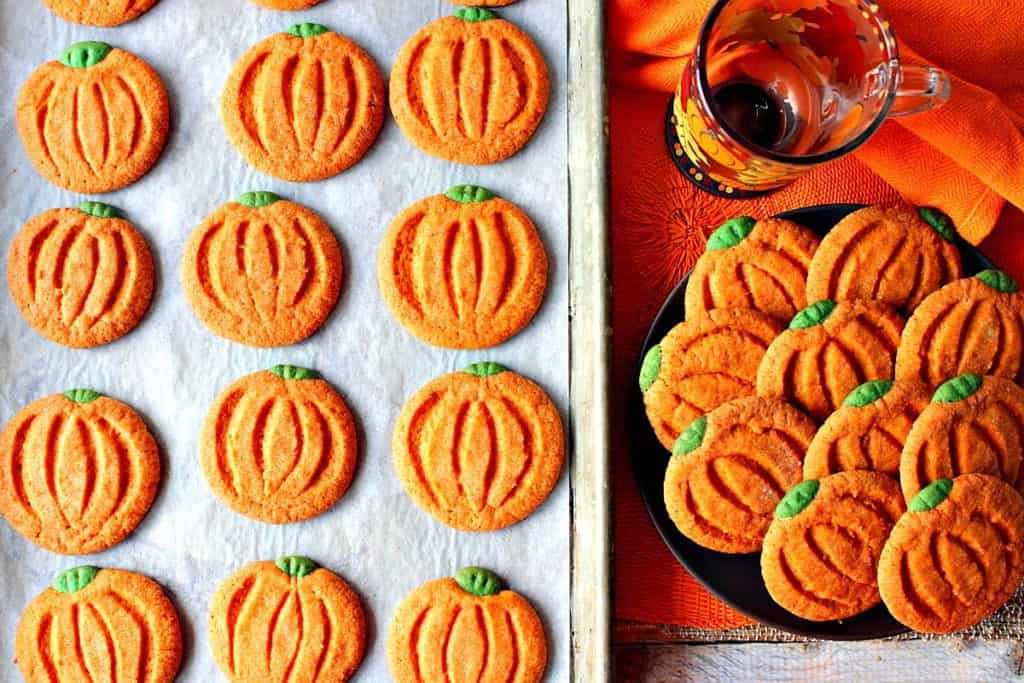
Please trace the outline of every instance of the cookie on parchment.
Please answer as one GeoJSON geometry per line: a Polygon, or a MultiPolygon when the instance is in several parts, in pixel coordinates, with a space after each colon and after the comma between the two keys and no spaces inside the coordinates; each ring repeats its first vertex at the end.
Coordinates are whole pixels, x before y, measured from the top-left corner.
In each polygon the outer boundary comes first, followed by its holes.
{"type": "Polygon", "coordinates": [[[50,586],[33,599],[21,616],[15,636],[15,658],[26,683],[41,683],[91,681],[138,681],[146,683],[171,683],[179,670],[183,649],[180,623],[176,609],[158,583],[143,575],[125,570],[80,566],[60,573],[50,586]]]}
{"type": "Polygon", "coordinates": [[[522,30],[486,9],[471,7],[457,10],[454,15],[430,23],[411,37],[402,48],[391,72],[389,90],[391,111],[400,129],[419,149],[439,158],[466,164],[490,164],[512,156],[526,144],[538,127],[547,107],[550,86],[547,66],[538,48],[522,30]]]}
{"type": "Polygon", "coordinates": [[[781,329],[777,320],[765,314],[745,309],[714,309],[706,314],[688,319],[672,328],[660,343],[650,349],[643,360],[639,381],[643,394],[647,417],[659,440],[670,451],[681,431],[696,418],[733,399],[754,395],[757,371],[764,353],[781,329]]]}
{"type": "Polygon", "coordinates": [[[1001,478],[1019,491],[1024,491],[1024,389],[1008,379],[991,376],[968,375],[959,376],[947,381],[936,390],[931,402],[922,412],[909,432],[900,462],[900,479],[905,500],[910,501],[923,488],[931,482],[973,472],[987,474],[1001,478]]]}
{"type": "Polygon", "coordinates": [[[1009,600],[1024,577],[1024,502],[1018,492],[998,478],[976,473],[934,482],[917,494],[895,526],[884,548],[879,562],[878,579],[881,597],[893,617],[914,630],[931,633],[951,633],[974,625],[991,615],[1009,600]]]}
{"type": "Polygon", "coordinates": [[[897,355],[896,374],[897,379],[912,378],[934,387],[960,374],[998,375],[1015,381],[1019,384],[1024,383],[1024,297],[1011,277],[998,270],[985,270],[972,277],[957,280],[943,287],[926,298],[908,320],[897,355]]]}
{"type": "Polygon", "coordinates": [[[246,192],[235,202],[229,202],[216,210],[192,233],[185,248],[182,265],[183,286],[191,307],[203,324],[221,337],[251,346],[274,347],[297,343],[311,335],[323,325],[336,304],[340,291],[343,267],[341,250],[331,230],[318,215],[306,207],[282,199],[273,192],[246,192]]]}
{"type": "Polygon", "coordinates": [[[818,237],[811,231],[791,221],[772,218],[757,220],[748,216],[738,216],[724,223],[709,236],[705,251],[698,259],[689,277],[685,295],[685,318],[690,319],[715,308],[741,308],[757,310],[783,321],[788,321],[807,305],[806,282],[808,268],[819,242],[818,237]]]}
{"type": "Polygon", "coordinates": [[[900,459],[904,444],[914,422],[930,401],[931,391],[922,384],[912,381],[872,380],[859,386],[848,395],[841,406],[825,420],[816,434],[808,450],[804,463],[804,479],[818,479],[841,471],[866,470],[881,472],[895,478],[899,477],[900,459]]]}
{"type": "Polygon", "coordinates": [[[467,567],[459,570],[454,577],[430,581],[413,590],[400,605],[393,616],[388,630],[387,649],[389,668],[396,683],[414,683],[451,681],[455,683],[506,683],[537,683],[542,680],[547,662],[547,646],[542,622],[530,603],[516,592],[503,588],[500,579],[491,571],[477,567],[467,567]]]}
{"type": "Polygon", "coordinates": [[[818,479],[805,480],[790,490],[780,502],[765,537],[760,563],[765,585],[773,600],[788,611],[804,619],[822,621],[848,618],[866,611],[880,602],[876,573],[879,557],[893,527],[905,510],[897,482],[880,472],[862,471],[845,471],[818,479]]]}
{"type": "Polygon", "coordinates": [[[449,348],[474,349],[491,347],[504,341],[527,325],[540,307],[545,292],[548,266],[544,248],[533,222],[520,208],[481,187],[462,185],[415,203],[399,214],[384,237],[377,265],[381,292],[393,314],[406,329],[428,343],[449,348]]]}
{"type": "Polygon", "coordinates": [[[89,194],[104,193],[124,187],[138,180],[155,164],[165,144],[169,126],[169,104],[162,81],[150,65],[136,55],[101,42],[89,41],[72,45],[55,61],[44,64],[31,74],[21,89],[17,101],[17,126],[26,153],[39,173],[50,182],[69,191],[89,194]]]}
{"type": "Polygon", "coordinates": [[[407,493],[415,503],[444,524],[460,530],[487,531],[503,528],[527,518],[549,495],[557,482],[564,461],[565,439],[560,416],[552,401],[538,385],[494,362],[474,363],[462,371],[444,375],[427,383],[406,402],[396,424],[392,444],[395,469],[407,493]]]}
{"type": "Polygon", "coordinates": [[[0,434],[0,512],[18,532],[47,551],[69,554],[89,554],[111,548],[130,534],[146,515],[156,495],[162,470],[156,443],[141,418],[127,405],[87,389],[75,389],[32,402],[13,417],[0,434]]]}
{"type": "Polygon", "coordinates": [[[823,300],[809,306],[794,317],[788,328],[776,338],[766,352],[757,373],[757,395],[788,400],[817,420],[822,421],[838,408],[849,393],[865,381],[892,377],[896,352],[904,322],[893,308],[884,303],[869,301],[838,302],[823,300]]]}
{"type": "Polygon", "coordinates": [[[81,24],[104,27],[113,27],[134,20],[155,5],[158,0],[44,0],[45,4],[52,12],[66,21],[81,24]]]}
{"type": "Polygon", "coordinates": [[[300,521],[319,515],[334,505],[346,493],[354,474],[358,454],[356,427],[346,404],[332,387],[311,370],[289,365],[278,366],[242,377],[225,389],[210,408],[203,427],[200,445],[200,459],[205,476],[214,493],[235,512],[260,521],[277,524],[300,521]]]}
{"type": "Polygon", "coordinates": [[[663,487],[666,507],[673,521],[682,534],[701,546],[723,553],[745,553],[759,550],[777,504],[786,491],[800,482],[804,453],[815,432],[815,422],[786,402],[756,397],[748,397],[729,402],[694,420],[677,439],[666,473],[663,487]]]}
{"type": "Polygon", "coordinates": [[[285,556],[274,561],[253,562],[238,570],[219,585],[211,602],[208,617],[208,636],[212,653],[223,675],[233,683],[302,681],[317,682],[349,681],[363,659],[367,636],[366,616],[359,597],[342,578],[303,556],[285,556]]]}
{"type": "Polygon", "coordinates": [[[824,238],[811,263],[807,278],[807,296],[810,301],[829,299],[839,301],[864,299],[879,301],[892,305],[904,315],[911,314],[924,298],[944,285],[961,277],[961,263],[959,250],[953,242],[955,233],[948,218],[936,210],[925,207],[915,210],[908,207],[887,208],[878,206],[870,206],[851,213],[838,222],[824,238]]]}
{"type": "Polygon", "coordinates": [[[362,158],[376,139],[383,123],[385,102],[383,79],[373,59],[355,42],[318,24],[297,24],[258,43],[247,51],[236,63],[223,90],[221,108],[223,124],[233,146],[258,170],[281,179],[297,182],[320,180],[344,171],[362,158]]]}
{"type": "Polygon", "coordinates": [[[154,288],[154,263],[145,239],[115,207],[87,200],[77,208],[52,209],[36,215],[25,224],[12,241],[7,261],[7,280],[11,294],[22,315],[33,329],[52,341],[72,348],[88,348],[104,344],[119,338],[133,329],[148,309],[154,288]]]}

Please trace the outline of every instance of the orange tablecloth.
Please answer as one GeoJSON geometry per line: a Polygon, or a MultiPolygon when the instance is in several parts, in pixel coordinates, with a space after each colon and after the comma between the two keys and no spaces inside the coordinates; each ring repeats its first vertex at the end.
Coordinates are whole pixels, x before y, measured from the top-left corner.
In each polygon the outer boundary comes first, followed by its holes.
{"type": "MultiPolygon", "coordinates": [[[[980,9],[972,4],[970,15],[958,0],[894,0],[886,5],[901,36],[903,53],[941,65],[956,74],[953,101],[944,109],[896,124],[888,122],[861,151],[816,170],[778,193],[752,200],[724,200],[699,191],[678,173],[663,143],[663,118],[672,87],[709,3],[705,0],[614,0],[608,4],[609,33],[611,173],[614,425],[624,425],[627,401],[636,396],[635,374],[640,344],[662,300],[703,249],[706,236],[725,219],[736,214],[764,215],[802,206],[838,202],[893,203],[903,200],[938,206],[954,217],[963,234],[1021,282],[1024,276],[1024,215],[1018,207],[1024,204],[1024,119],[1015,113],[1024,102],[1024,40],[1020,42],[1002,4],[980,9]]],[[[626,434],[622,428],[613,429],[616,473],[615,534],[616,614],[617,618],[712,628],[729,628],[747,622],[708,594],[674,560],[647,518],[629,466],[626,434]]],[[[817,0],[772,0],[811,3],[817,0]]]]}

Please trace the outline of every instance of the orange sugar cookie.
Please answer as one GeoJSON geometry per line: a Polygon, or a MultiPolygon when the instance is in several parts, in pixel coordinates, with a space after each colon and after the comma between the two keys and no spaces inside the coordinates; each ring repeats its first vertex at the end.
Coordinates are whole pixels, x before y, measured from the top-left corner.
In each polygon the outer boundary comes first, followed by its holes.
{"type": "Polygon", "coordinates": [[[804,453],[815,432],[814,421],[786,402],[750,396],[729,402],[694,420],[677,440],[665,475],[664,492],[666,508],[679,531],[701,546],[724,553],[742,553],[758,551],[775,507],[786,491],[800,481],[804,453]]]}
{"type": "Polygon", "coordinates": [[[926,298],[911,316],[904,331],[897,356],[896,377],[916,379],[933,387],[960,374],[998,375],[1016,381],[1019,385],[1024,382],[1024,298],[1013,279],[1001,271],[986,270],[972,277],[957,280],[943,287],[926,298]]]}
{"type": "Polygon", "coordinates": [[[778,322],[769,316],[755,311],[740,309],[714,309],[706,314],[688,319],[672,328],[660,343],[650,349],[643,360],[639,381],[648,419],[659,440],[670,451],[681,431],[696,418],[733,399],[753,395],[757,370],[766,349],[781,330],[778,322]]]}
{"type": "Polygon", "coordinates": [[[908,512],[899,519],[883,549],[879,562],[878,581],[882,599],[892,615],[903,624],[917,631],[942,634],[954,632],[974,625],[991,615],[1008,601],[1024,578],[1024,502],[1018,492],[998,478],[976,473],[937,481],[920,491],[908,506],[908,512]]]}
{"type": "Polygon", "coordinates": [[[113,27],[134,20],[155,5],[158,0],[43,0],[47,7],[56,15],[67,21],[75,23],[103,27],[113,27]]]}
{"type": "Polygon", "coordinates": [[[294,344],[310,336],[323,325],[335,306],[340,292],[343,267],[341,250],[331,230],[317,214],[305,207],[282,199],[273,192],[246,192],[235,202],[229,202],[216,210],[192,233],[186,245],[182,265],[183,286],[191,307],[203,324],[221,337],[251,346],[272,347],[294,344]]]}
{"type": "Polygon", "coordinates": [[[760,563],[765,585],[773,600],[792,614],[814,622],[848,618],[866,611],[881,602],[876,577],[878,559],[893,527],[905,509],[896,481],[882,473],[867,471],[845,471],[822,478],[806,480],[791,489],[780,502],[765,538],[760,563]]]}
{"type": "Polygon", "coordinates": [[[318,24],[302,23],[265,39],[248,50],[235,65],[224,88],[221,101],[222,120],[231,144],[258,170],[281,179],[297,182],[320,180],[344,171],[362,158],[376,139],[383,123],[385,102],[383,80],[373,59],[355,42],[318,24]]]}
{"type": "Polygon", "coordinates": [[[77,208],[52,209],[36,215],[25,224],[12,241],[7,261],[7,280],[12,297],[24,318],[38,332],[52,341],[72,348],[88,348],[104,344],[119,338],[133,329],[148,310],[154,287],[154,263],[145,239],[113,206],[87,200],[77,208]]]}
{"type": "Polygon", "coordinates": [[[453,578],[439,579],[423,584],[410,593],[396,610],[388,629],[387,652],[390,671],[396,683],[413,683],[449,681],[453,683],[506,683],[539,683],[543,677],[547,661],[547,645],[542,622],[530,603],[516,592],[501,588],[501,581],[491,571],[477,567],[466,567],[458,571],[453,578]]]}
{"type": "Polygon", "coordinates": [[[155,498],[162,470],[156,443],[141,418],[127,405],[87,389],[75,389],[38,400],[19,411],[0,433],[0,512],[20,534],[48,551],[69,554],[89,554],[110,548],[128,536],[143,519],[155,498]]]}
{"type": "Polygon", "coordinates": [[[15,659],[26,683],[40,683],[94,681],[138,681],[148,683],[170,683],[175,680],[181,661],[183,647],[179,615],[159,584],[143,575],[123,570],[81,566],[60,573],[51,586],[35,597],[22,614],[15,636],[15,659]]]}
{"type": "Polygon", "coordinates": [[[859,386],[848,395],[841,406],[824,421],[809,447],[804,463],[804,479],[818,479],[841,471],[860,470],[878,471],[898,479],[903,446],[914,422],[929,402],[931,393],[927,387],[915,381],[872,380],[859,386]]]}
{"type": "Polygon", "coordinates": [[[169,104],[162,81],[150,65],[132,53],[101,42],[87,41],[70,46],[57,61],[48,62],[34,71],[22,87],[17,100],[17,127],[26,152],[38,172],[51,183],[70,191],[89,194],[104,193],[124,187],[138,180],[155,164],[164,146],[169,128],[169,104]]]}
{"type": "Polygon", "coordinates": [[[538,127],[547,107],[550,86],[547,66],[538,48],[522,30],[486,9],[471,7],[457,10],[454,15],[430,23],[411,37],[402,48],[391,73],[389,90],[392,115],[405,136],[423,151],[446,160],[469,164],[489,164],[512,156],[524,146],[538,127]]]}
{"type": "Polygon", "coordinates": [[[378,267],[380,289],[392,313],[406,329],[428,343],[449,348],[486,348],[501,343],[525,327],[539,309],[545,292],[548,266],[545,251],[534,224],[522,210],[484,188],[466,185],[453,187],[443,195],[430,196],[408,207],[394,220],[381,245],[378,267]]]}
{"type": "Polygon", "coordinates": [[[208,637],[212,653],[223,675],[233,683],[308,681],[342,682],[350,679],[363,659],[367,637],[367,622],[361,600],[343,579],[309,559],[301,556],[284,556],[274,562],[264,561],[250,563],[234,573],[220,584],[211,602],[208,618],[208,637]]]}
{"type": "Polygon", "coordinates": [[[766,352],[757,373],[757,391],[759,395],[791,401],[818,421],[822,421],[838,408],[849,393],[866,380],[892,378],[895,356],[904,322],[893,308],[883,303],[868,301],[835,302],[824,300],[812,304],[794,317],[788,328],[776,338],[766,352]]]}
{"type": "Polygon", "coordinates": [[[311,370],[288,365],[278,366],[242,377],[224,390],[209,409],[203,428],[200,445],[200,460],[209,485],[221,500],[239,514],[264,522],[280,524],[305,520],[325,512],[344,495],[354,475],[358,451],[355,423],[345,403],[333,388],[311,370]]]}
{"type": "Polygon", "coordinates": [[[398,419],[392,442],[395,469],[406,491],[415,503],[444,524],[460,530],[488,531],[503,528],[526,518],[547,498],[556,484],[564,462],[565,440],[559,412],[543,390],[533,382],[493,362],[482,362],[430,381],[407,401],[398,419]]]}
{"type": "Polygon", "coordinates": [[[912,209],[908,207],[890,208],[871,206],[852,212],[837,223],[824,238],[811,263],[807,278],[807,296],[810,301],[828,299],[840,301],[861,299],[879,301],[892,305],[905,315],[910,315],[927,295],[961,276],[960,251],[953,242],[954,232],[949,218],[931,208],[912,209]]]}
{"type": "Polygon", "coordinates": [[[690,319],[715,308],[741,308],[757,310],[780,320],[788,321],[807,305],[805,289],[808,267],[820,241],[813,232],[791,221],[772,218],[757,220],[747,215],[729,219],[709,236],[705,252],[698,259],[689,277],[685,295],[685,317],[690,319]]]}

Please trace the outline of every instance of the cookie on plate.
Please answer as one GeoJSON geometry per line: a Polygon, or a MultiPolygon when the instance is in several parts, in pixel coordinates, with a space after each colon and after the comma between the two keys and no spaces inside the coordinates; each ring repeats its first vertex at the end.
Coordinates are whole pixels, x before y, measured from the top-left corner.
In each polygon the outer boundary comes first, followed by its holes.
{"type": "Polygon", "coordinates": [[[392,444],[395,469],[407,493],[415,503],[444,524],[460,530],[486,531],[503,528],[526,518],[548,497],[558,480],[564,460],[565,440],[559,412],[540,386],[494,362],[480,362],[428,382],[406,402],[396,424],[392,444]]]}
{"type": "Polygon", "coordinates": [[[134,20],[155,5],[158,0],[44,0],[45,4],[52,12],[66,21],[81,24],[104,27],[113,27],[134,20]]]}
{"type": "Polygon", "coordinates": [[[12,241],[7,262],[7,279],[12,298],[29,325],[51,341],[74,348],[94,347],[120,338],[135,327],[148,309],[154,288],[154,263],[145,239],[115,207],[87,200],[77,208],[52,209],[38,214],[25,224],[12,241]]]}
{"type": "Polygon", "coordinates": [[[783,321],[788,321],[807,305],[805,286],[809,264],[819,242],[818,238],[812,231],[788,220],[771,218],[758,220],[748,216],[739,216],[724,223],[709,236],[705,251],[698,259],[689,277],[685,297],[685,317],[689,319],[716,308],[743,308],[757,310],[783,321]]]}
{"type": "Polygon", "coordinates": [[[390,671],[396,683],[419,683],[423,681],[477,681],[481,683],[537,683],[542,680],[547,662],[547,646],[542,622],[530,603],[516,592],[503,588],[500,579],[488,570],[477,567],[466,567],[458,571],[454,577],[430,581],[413,590],[398,607],[388,629],[387,652],[390,671]]]}
{"type": "Polygon", "coordinates": [[[871,206],[850,213],[836,224],[823,239],[810,265],[807,280],[807,296],[809,300],[876,300],[892,305],[905,315],[912,313],[924,298],[944,285],[961,277],[961,263],[959,250],[953,242],[955,233],[949,219],[935,209],[902,207],[890,208],[871,206]]]}
{"type": "Polygon", "coordinates": [[[67,554],[90,554],[110,548],[128,536],[143,519],[155,498],[161,475],[161,465],[156,443],[142,419],[127,405],[87,389],[75,389],[38,400],[18,411],[0,434],[0,512],[20,534],[48,551],[67,554]]]}
{"type": "Polygon", "coordinates": [[[320,180],[344,171],[362,158],[376,139],[383,123],[385,102],[383,79],[373,59],[355,42],[318,24],[297,24],[254,45],[235,64],[222,93],[221,110],[224,127],[233,146],[258,170],[281,179],[297,182],[320,180]]]}
{"type": "Polygon", "coordinates": [[[278,365],[268,370],[250,374],[234,382],[220,394],[208,412],[201,435],[200,456],[203,471],[214,493],[233,510],[252,519],[275,524],[296,522],[319,515],[334,505],[346,493],[354,474],[358,452],[355,423],[344,401],[330,385],[311,370],[289,365],[278,365]]]}
{"type": "Polygon", "coordinates": [[[282,199],[273,192],[246,192],[235,202],[228,202],[209,215],[192,234],[186,244],[182,265],[183,286],[192,309],[205,326],[221,337],[251,346],[274,347],[297,343],[311,335],[322,326],[335,306],[340,292],[343,267],[341,250],[331,230],[318,215],[306,207],[282,199]]]}
{"type": "Polygon", "coordinates": [[[52,683],[56,681],[144,681],[148,683],[171,683],[175,678],[181,662],[183,646],[178,613],[158,583],[137,573],[116,569],[81,566],[59,573],[52,585],[33,599],[21,616],[15,636],[15,660],[26,683],[52,683]]]}
{"type": "Polygon", "coordinates": [[[876,575],[879,556],[894,525],[905,509],[897,482],[882,473],[869,471],[845,471],[819,479],[805,480],[790,490],[780,502],[765,537],[760,562],[765,585],[773,600],[788,611],[802,618],[814,621],[824,621],[847,618],[864,612],[880,602],[876,575]]]}
{"type": "Polygon", "coordinates": [[[686,320],[672,328],[660,343],[650,349],[643,360],[639,380],[648,419],[659,440],[670,451],[682,430],[696,418],[733,399],[754,395],[757,370],[765,351],[780,331],[779,322],[765,314],[745,309],[714,309],[704,315],[686,320]]]}
{"type": "Polygon", "coordinates": [[[55,61],[46,63],[33,72],[22,87],[17,100],[17,126],[26,153],[39,173],[50,182],[69,191],[89,194],[104,193],[127,186],[142,177],[158,161],[169,130],[169,104],[162,81],[150,65],[136,55],[101,42],[88,41],[72,45],[55,61]]]}
{"type": "Polygon", "coordinates": [[[745,553],[759,550],[777,504],[786,491],[800,482],[804,454],[815,432],[814,421],[786,402],[756,397],[748,397],[729,402],[692,422],[677,440],[665,475],[664,492],[666,508],[679,531],[701,546],[724,553],[745,553]]]}
{"type": "Polygon", "coordinates": [[[974,472],[999,477],[1020,491],[1024,491],[1024,390],[1012,381],[997,377],[966,374],[949,380],[940,386],[909,432],[900,462],[900,480],[905,498],[909,502],[923,488],[931,482],[974,472]]]}
{"type": "Polygon", "coordinates": [[[841,471],[866,470],[881,472],[895,478],[899,477],[900,459],[904,444],[914,422],[928,404],[931,396],[930,390],[922,384],[911,380],[895,382],[888,380],[871,380],[859,386],[848,395],[841,406],[825,420],[816,434],[808,450],[804,463],[804,479],[818,479],[841,471]]]}
{"type": "Polygon", "coordinates": [[[546,287],[548,259],[534,224],[521,209],[482,187],[463,185],[416,202],[397,216],[382,241],[377,269],[381,291],[394,316],[407,329],[425,342],[449,348],[470,349],[486,348],[501,343],[525,327],[540,307],[546,287]]]}
{"type": "Polygon", "coordinates": [[[309,559],[301,556],[285,556],[274,561],[257,561],[242,567],[219,585],[210,604],[208,619],[208,636],[211,650],[219,668],[228,680],[237,683],[260,681],[348,681],[362,662],[367,638],[367,622],[361,600],[343,579],[309,559]]]}
{"type": "Polygon", "coordinates": [[[977,624],[1003,606],[1014,593],[1024,577],[1024,502],[1018,492],[998,478],[976,473],[934,482],[919,492],[895,526],[882,552],[879,563],[878,580],[881,597],[893,617],[914,630],[931,633],[950,633],[977,624]]]}
{"type": "Polygon", "coordinates": [[[524,146],[538,127],[547,107],[550,86],[547,66],[538,48],[522,30],[485,9],[473,7],[456,10],[455,15],[428,24],[410,38],[402,48],[391,73],[389,90],[391,111],[400,129],[422,151],[449,161],[470,164],[489,164],[512,156],[524,146]]]}
{"type": "Polygon", "coordinates": [[[1024,384],[1024,294],[1018,292],[1017,284],[1005,273],[995,270],[985,270],[974,276],[952,282],[926,298],[908,320],[897,356],[896,375],[898,379],[912,378],[934,386],[960,374],[998,375],[1024,384]]]}
{"type": "Polygon", "coordinates": [[[812,304],[794,317],[788,328],[775,339],[765,353],[757,373],[757,391],[759,395],[791,401],[818,421],[822,421],[838,408],[849,393],[866,380],[892,378],[896,352],[904,322],[893,308],[884,303],[869,301],[837,302],[824,300],[812,304]]]}

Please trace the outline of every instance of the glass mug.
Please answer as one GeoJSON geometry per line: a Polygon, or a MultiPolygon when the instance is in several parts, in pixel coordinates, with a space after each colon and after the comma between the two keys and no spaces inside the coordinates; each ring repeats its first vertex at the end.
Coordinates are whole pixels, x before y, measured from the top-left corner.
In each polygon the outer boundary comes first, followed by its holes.
{"type": "Polygon", "coordinates": [[[702,189],[731,198],[756,196],[781,187],[808,170],[855,149],[875,132],[885,118],[918,113],[939,106],[949,98],[950,77],[941,70],[901,64],[890,23],[876,3],[858,0],[718,0],[701,28],[695,52],[680,78],[667,123],[666,136],[679,170],[702,189]]]}

